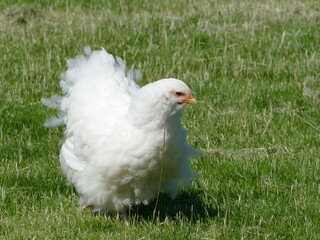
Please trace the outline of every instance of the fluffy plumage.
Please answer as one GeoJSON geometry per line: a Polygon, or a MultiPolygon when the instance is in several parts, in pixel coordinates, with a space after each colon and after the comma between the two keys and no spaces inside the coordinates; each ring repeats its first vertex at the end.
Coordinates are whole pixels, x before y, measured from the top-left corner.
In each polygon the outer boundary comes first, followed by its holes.
{"type": "Polygon", "coordinates": [[[66,124],[65,139],[60,152],[60,160],[63,172],[67,176],[68,182],[74,186],[80,196],[80,204],[84,206],[91,206],[97,211],[105,210],[111,213],[125,213],[126,209],[134,204],[146,204],[155,197],[159,190],[169,191],[174,198],[183,187],[188,187],[195,174],[189,165],[189,158],[196,154],[195,150],[186,143],[186,130],[179,124],[183,108],[186,103],[196,103],[190,90],[184,82],[174,79],[163,79],[140,88],[137,83],[137,79],[142,75],[132,69],[127,74],[125,65],[122,59],[113,57],[104,50],[91,52],[90,48],[85,48],[85,54],[67,61],[68,70],[61,77],[61,87],[64,93],[63,97],[54,96],[50,99],[43,99],[42,102],[48,107],[58,109],[60,113],[58,118],[53,118],[46,122],[46,126],[51,127],[66,124]]]}

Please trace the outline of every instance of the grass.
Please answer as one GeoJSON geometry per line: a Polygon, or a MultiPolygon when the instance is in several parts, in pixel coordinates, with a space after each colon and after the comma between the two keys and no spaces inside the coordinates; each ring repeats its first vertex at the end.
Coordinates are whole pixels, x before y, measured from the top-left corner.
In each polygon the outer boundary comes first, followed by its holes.
{"type": "Polygon", "coordinates": [[[14,4],[8,0],[0,2],[0,142],[0,239],[320,239],[320,153],[320,113],[319,109],[320,95],[319,59],[320,39],[320,5],[318,1],[281,0],[261,1],[248,0],[210,1],[167,0],[155,2],[143,0],[135,1],[61,1],[16,0],[14,4]],[[200,177],[176,201],[169,201],[165,195],[161,195],[158,204],[159,217],[153,219],[153,205],[132,209],[130,226],[115,218],[96,216],[87,211],[78,211],[78,196],[66,183],[59,166],[59,147],[63,138],[62,129],[47,129],[43,127],[44,120],[54,113],[41,105],[40,99],[59,92],[59,74],[65,70],[65,59],[80,54],[85,45],[89,45],[94,49],[105,47],[109,52],[124,58],[129,66],[134,63],[144,73],[143,84],[166,77],[180,78],[189,84],[200,103],[196,106],[187,107],[183,121],[188,129],[190,144],[203,151],[203,156],[191,162],[200,177]],[[163,219],[163,214],[171,215],[168,222],[163,219]]]}

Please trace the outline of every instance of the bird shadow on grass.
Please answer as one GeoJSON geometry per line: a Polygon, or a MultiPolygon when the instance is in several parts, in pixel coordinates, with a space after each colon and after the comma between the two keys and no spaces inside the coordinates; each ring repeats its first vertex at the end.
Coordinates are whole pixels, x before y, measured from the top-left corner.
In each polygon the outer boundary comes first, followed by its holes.
{"type": "MultiPolygon", "coordinates": [[[[198,190],[188,190],[180,193],[177,198],[171,199],[169,193],[161,192],[158,197],[146,205],[141,204],[132,206],[128,211],[129,222],[146,221],[155,223],[159,222],[184,220],[193,223],[200,221],[204,222],[217,216],[219,211],[212,206],[204,203],[200,197],[204,194],[198,190]]],[[[53,189],[56,189],[60,194],[69,195],[75,190],[72,187],[66,186],[62,180],[58,183],[51,181],[45,181],[44,176],[39,177],[11,176],[9,183],[11,183],[13,188],[18,188],[20,193],[22,192],[25,197],[31,196],[30,197],[38,199],[52,193],[53,189]],[[43,184],[39,184],[40,181],[43,184]]],[[[97,215],[102,215],[111,216],[107,213],[97,215]]]]}
{"type": "Polygon", "coordinates": [[[174,221],[183,219],[184,220],[194,223],[198,221],[205,221],[214,217],[217,216],[218,212],[215,208],[204,204],[200,197],[202,192],[196,191],[189,191],[187,192],[182,192],[176,199],[171,199],[169,193],[160,193],[158,199],[153,200],[147,205],[140,204],[131,207],[128,213],[129,219],[133,221],[138,221],[143,220],[155,222],[174,221]]]}

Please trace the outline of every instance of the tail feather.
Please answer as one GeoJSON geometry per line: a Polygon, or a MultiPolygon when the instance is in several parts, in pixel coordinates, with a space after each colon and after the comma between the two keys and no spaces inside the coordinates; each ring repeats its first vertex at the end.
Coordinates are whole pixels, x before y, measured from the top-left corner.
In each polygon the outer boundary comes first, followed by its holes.
{"type": "Polygon", "coordinates": [[[48,128],[52,128],[64,125],[65,124],[65,120],[63,116],[59,117],[52,117],[45,121],[44,126],[48,128]]]}
{"type": "Polygon", "coordinates": [[[48,107],[49,108],[59,110],[61,109],[61,106],[62,96],[54,95],[49,98],[42,98],[41,101],[43,104],[44,105],[48,107]]]}
{"type": "Polygon", "coordinates": [[[63,97],[62,96],[54,95],[52,97],[48,98],[42,98],[41,101],[43,104],[49,108],[58,110],[59,112],[59,116],[57,117],[52,117],[45,122],[44,125],[46,127],[51,128],[61,126],[65,124],[65,119],[64,115],[61,111],[61,102],[63,97]]]}
{"type": "MultiPolygon", "coordinates": [[[[67,60],[67,71],[60,75],[60,86],[64,96],[59,96],[55,95],[50,98],[45,98],[41,99],[42,103],[49,108],[58,110],[58,117],[53,117],[45,122],[45,127],[54,127],[86,119],[94,125],[104,124],[104,128],[111,127],[120,115],[124,115],[129,104],[131,97],[136,90],[140,88],[137,83],[141,80],[142,76],[141,72],[133,69],[133,67],[127,72],[125,63],[121,58],[112,56],[103,49],[99,51],[92,51],[88,45],[84,49],[84,54],[67,60]],[[97,114],[101,117],[96,118],[97,114]]],[[[85,130],[81,127],[81,131],[85,130]]]]}
{"type": "Polygon", "coordinates": [[[127,71],[127,76],[128,78],[133,80],[137,83],[139,83],[140,82],[142,78],[142,74],[141,71],[137,70],[134,69],[134,64],[128,72],[127,71]]]}

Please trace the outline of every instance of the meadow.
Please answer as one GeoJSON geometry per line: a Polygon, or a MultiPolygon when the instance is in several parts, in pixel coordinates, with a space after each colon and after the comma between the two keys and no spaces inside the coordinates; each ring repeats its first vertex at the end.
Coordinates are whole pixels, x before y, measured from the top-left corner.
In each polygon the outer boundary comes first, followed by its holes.
{"type": "Polygon", "coordinates": [[[0,230],[0,239],[230,239],[320,239],[320,73],[320,2],[316,0],[273,0],[267,1],[245,0],[198,0],[153,1],[143,0],[54,1],[46,0],[1,0],[0,5],[0,230]],[[66,182],[59,165],[59,150],[63,137],[63,127],[48,129],[43,126],[46,119],[55,114],[41,105],[40,98],[62,93],[59,87],[59,74],[66,70],[66,59],[81,54],[87,44],[93,49],[105,48],[108,52],[123,58],[130,67],[133,63],[143,74],[142,85],[162,78],[173,77],[185,81],[193,91],[198,101],[198,105],[186,107],[183,122],[188,130],[188,142],[202,152],[202,156],[193,160],[191,164],[198,174],[190,189],[185,189],[176,200],[170,200],[164,192],[158,200],[147,206],[137,206],[130,211],[129,226],[115,217],[94,215],[88,210],[79,210],[77,193],[66,182]]]}

